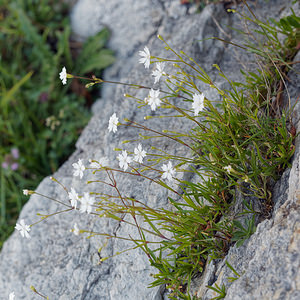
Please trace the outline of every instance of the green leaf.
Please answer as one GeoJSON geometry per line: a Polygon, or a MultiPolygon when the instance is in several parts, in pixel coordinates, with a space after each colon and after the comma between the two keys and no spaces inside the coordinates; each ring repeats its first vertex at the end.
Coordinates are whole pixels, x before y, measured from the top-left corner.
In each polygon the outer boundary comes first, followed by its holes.
{"type": "Polygon", "coordinates": [[[291,25],[296,28],[300,28],[300,18],[293,15],[291,16],[286,17],[286,18],[290,25],[291,25]]]}
{"type": "Polygon", "coordinates": [[[113,54],[113,51],[107,49],[103,49],[96,55],[91,56],[84,64],[83,68],[81,69],[81,73],[85,73],[90,72],[96,70],[101,70],[111,65],[115,60],[115,58],[113,54]]]}
{"type": "Polygon", "coordinates": [[[4,111],[7,106],[9,101],[13,99],[14,94],[20,89],[23,84],[29,80],[33,73],[34,72],[29,72],[21,79],[7,92],[4,95],[1,99],[0,106],[4,111]]]}
{"type": "Polygon", "coordinates": [[[280,19],[280,24],[284,30],[288,31],[292,31],[292,29],[290,25],[285,18],[281,18],[283,19],[280,19]]]}
{"type": "Polygon", "coordinates": [[[78,57],[76,67],[77,73],[83,73],[90,72],[96,70],[100,70],[110,65],[115,61],[113,51],[105,49],[103,49],[110,35],[109,29],[105,28],[94,36],[90,37],[84,44],[80,53],[78,57]]]}
{"type": "Polygon", "coordinates": [[[80,54],[80,59],[88,58],[91,54],[93,54],[97,52],[103,48],[107,42],[110,36],[110,33],[108,29],[106,28],[105,28],[95,35],[89,38],[84,44],[82,50],[80,54]]]}

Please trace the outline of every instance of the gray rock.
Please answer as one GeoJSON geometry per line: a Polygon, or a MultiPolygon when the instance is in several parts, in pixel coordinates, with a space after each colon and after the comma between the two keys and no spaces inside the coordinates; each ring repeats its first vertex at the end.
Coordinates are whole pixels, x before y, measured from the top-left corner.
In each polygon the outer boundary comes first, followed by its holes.
{"type": "MultiPolygon", "coordinates": [[[[71,300],[106,299],[117,300],[148,299],[158,300],[168,298],[163,287],[147,288],[152,279],[150,274],[156,272],[149,265],[146,255],[137,249],[115,257],[99,264],[98,250],[106,240],[101,235],[88,240],[82,235],[76,236],[70,231],[76,221],[79,228],[97,232],[107,232],[111,234],[136,236],[137,232],[133,228],[105,218],[98,218],[73,211],[52,217],[32,228],[30,240],[22,239],[17,231],[5,243],[0,255],[0,299],[7,299],[10,292],[15,291],[16,299],[41,299],[30,291],[29,286],[33,285],[42,293],[52,299],[71,300]]],[[[154,56],[171,57],[163,49],[164,45],[155,37],[159,33],[176,49],[181,49],[191,56],[202,61],[216,83],[226,85],[212,70],[211,64],[217,61],[225,72],[235,78],[239,77],[239,69],[245,61],[243,54],[237,51],[233,57],[231,47],[225,47],[218,42],[201,42],[211,31],[229,39],[238,39],[237,35],[225,26],[238,24],[238,17],[223,12],[221,6],[209,6],[200,14],[186,14],[186,9],[176,0],[122,0],[80,0],[73,9],[72,22],[75,33],[84,38],[100,30],[105,24],[113,31],[110,45],[116,52],[118,61],[104,73],[106,79],[137,83],[153,87],[153,79],[138,61],[138,52],[147,44],[154,56]],[[213,26],[217,21],[219,31],[213,26]]],[[[278,201],[278,207],[273,219],[262,222],[251,239],[240,248],[231,248],[226,259],[242,276],[230,286],[226,281],[231,274],[224,262],[213,262],[207,269],[206,275],[197,287],[206,300],[213,295],[202,286],[216,282],[228,285],[227,299],[295,299],[300,288],[299,275],[299,203],[297,196],[299,177],[299,154],[297,149],[292,169],[278,188],[279,193],[284,193],[289,179],[287,197],[278,201]]],[[[120,86],[104,84],[101,99],[93,107],[94,116],[77,142],[77,149],[69,159],[53,176],[69,188],[73,186],[82,194],[87,191],[100,189],[96,183],[87,185],[86,181],[94,179],[91,172],[86,171],[82,181],[72,176],[72,164],[81,157],[86,165],[89,159],[107,156],[112,165],[117,165],[115,148],[123,148],[132,151],[135,144],[121,144],[122,140],[136,139],[137,131],[129,127],[120,127],[115,135],[107,132],[109,118],[113,112],[117,113],[121,122],[124,117],[142,124],[145,115],[159,115],[159,111],[154,113],[147,107],[140,109],[129,99],[124,98],[123,93],[129,93],[142,99],[147,95],[147,91],[130,89],[120,86]]],[[[164,189],[148,181],[119,174],[115,176],[121,192],[131,197],[137,197],[152,207],[164,207],[168,205],[168,196],[174,196],[164,189]]],[[[37,213],[50,214],[65,208],[61,205],[37,195],[33,195],[24,207],[20,216],[28,223],[38,221],[37,213]]],[[[164,128],[181,131],[188,131],[193,125],[182,119],[153,119],[147,120],[146,125],[157,130],[164,128]]],[[[67,203],[67,195],[63,189],[48,178],[44,178],[36,191],[67,203]]],[[[151,146],[159,147],[175,155],[188,155],[184,147],[169,140],[164,141],[152,139],[143,141],[143,146],[149,150],[151,146]]],[[[113,240],[101,251],[101,257],[111,256],[131,245],[127,241],[113,240]]],[[[254,10],[262,17],[276,16],[283,6],[282,1],[275,1],[273,6],[265,5],[254,10]]],[[[207,98],[216,99],[215,91],[199,82],[199,88],[205,92],[207,98]]],[[[111,187],[101,186],[102,193],[112,193],[111,187]]],[[[259,6],[265,1],[258,1],[259,6]]]]}
{"type": "MultiPolygon", "coordinates": [[[[294,66],[293,70],[289,73],[289,76],[290,82],[288,82],[288,94],[286,91],[284,94],[285,98],[284,96],[285,101],[284,103],[286,107],[287,113],[291,113],[293,126],[298,126],[296,125],[299,124],[300,117],[299,112],[300,112],[299,105],[299,101],[300,97],[299,92],[300,80],[299,76],[300,68],[299,63],[294,66]]],[[[299,61],[300,59],[300,52],[298,52],[294,59],[294,61],[299,61]]]]}

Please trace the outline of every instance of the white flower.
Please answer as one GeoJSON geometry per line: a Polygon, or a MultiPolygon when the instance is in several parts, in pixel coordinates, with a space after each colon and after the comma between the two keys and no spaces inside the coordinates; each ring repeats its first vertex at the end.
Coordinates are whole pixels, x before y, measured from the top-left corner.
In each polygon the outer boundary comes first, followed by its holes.
{"type": "Polygon", "coordinates": [[[13,292],[12,291],[9,295],[9,300],[14,300],[15,298],[15,293],[13,292]]]}
{"type": "Polygon", "coordinates": [[[134,161],[141,163],[143,163],[143,159],[146,155],[146,150],[145,152],[142,148],[142,145],[140,144],[139,143],[138,148],[137,146],[134,150],[135,157],[134,155],[134,161]]]}
{"type": "Polygon", "coordinates": [[[92,197],[86,192],[82,198],[80,200],[81,203],[80,212],[85,213],[83,212],[87,212],[89,214],[92,210],[92,205],[93,205],[95,201],[94,197],[92,197]]]}
{"type": "Polygon", "coordinates": [[[67,68],[63,67],[61,73],[60,71],[59,76],[61,80],[63,85],[65,85],[67,82],[67,76],[66,69],[67,68]]]}
{"type": "Polygon", "coordinates": [[[200,94],[194,94],[193,97],[193,102],[192,106],[194,110],[194,115],[197,116],[199,112],[203,110],[204,106],[204,94],[202,93],[200,94]]]}
{"type": "Polygon", "coordinates": [[[23,194],[27,196],[29,195],[29,190],[27,189],[23,189],[23,194]]]}
{"type": "Polygon", "coordinates": [[[172,180],[173,182],[173,176],[174,178],[176,173],[175,170],[172,166],[172,163],[170,162],[166,165],[165,163],[162,167],[162,170],[165,172],[162,174],[162,178],[165,179],[166,179],[171,182],[172,180]]]}
{"type": "Polygon", "coordinates": [[[145,67],[146,68],[148,69],[150,65],[150,63],[151,57],[150,52],[147,46],[145,46],[144,49],[144,51],[139,51],[139,55],[142,56],[139,60],[139,63],[143,63],[145,67]]]}
{"type": "Polygon", "coordinates": [[[121,169],[122,167],[125,172],[128,167],[128,164],[132,162],[132,158],[128,156],[127,151],[125,150],[123,150],[121,155],[120,153],[117,158],[119,161],[119,165],[121,169]]]}
{"type": "Polygon", "coordinates": [[[115,133],[117,130],[117,126],[119,121],[118,120],[118,116],[117,118],[116,113],[115,113],[110,117],[109,121],[109,125],[108,128],[109,132],[113,131],[115,133]]]}
{"type": "Polygon", "coordinates": [[[101,158],[97,161],[95,161],[89,160],[90,164],[90,168],[95,168],[99,169],[97,168],[107,167],[109,163],[108,160],[108,158],[107,157],[103,157],[101,158]]]}
{"type": "Polygon", "coordinates": [[[232,174],[233,168],[230,166],[232,165],[229,165],[223,168],[230,174],[231,172],[232,174]]]}
{"type": "Polygon", "coordinates": [[[156,107],[160,106],[161,102],[162,101],[158,98],[159,96],[160,91],[158,90],[151,89],[149,93],[148,99],[147,102],[150,107],[151,105],[151,110],[154,111],[156,110],[156,107]]]}
{"type": "Polygon", "coordinates": [[[164,73],[165,75],[165,72],[163,72],[164,66],[165,68],[165,63],[161,62],[157,62],[159,63],[156,63],[156,71],[155,69],[152,73],[152,76],[154,76],[154,84],[158,82],[159,82],[160,78],[164,73]]]}
{"type": "Polygon", "coordinates": [[[26,225],[24,219],[21,219],[19,224],[18,222],[14,228],[21,232],[19,233],[23,236],[22,237],[30,238],[29,231],[31,230],[29,225],[26,225]]]}
{"type": "Polygon", "coordinates": [[[83,173],[85,169],[85,166],[83,164],[81,159],[79,159],[77,163],[73,163],[72,165],[75,170],[74,171],[73,176],[80,176],[80,180],[83,176],[83,173]]]}
{"type": "Polygon", "coordinates": [[[80,231],[77,225],[77,223],[75,223],[74,226],[73,232],[75,235],[79,235],[80,233],[80,231]]]}
{"type": "Polygon", "coordinates": [[[72,186],[71,190],[72,191],[68,193],[69,198],[71,201],[72,208],[73,206],[75,210],[77,207],[77,201],[79,200],[78,193],[77,194],[75,190],[72,186]]]}

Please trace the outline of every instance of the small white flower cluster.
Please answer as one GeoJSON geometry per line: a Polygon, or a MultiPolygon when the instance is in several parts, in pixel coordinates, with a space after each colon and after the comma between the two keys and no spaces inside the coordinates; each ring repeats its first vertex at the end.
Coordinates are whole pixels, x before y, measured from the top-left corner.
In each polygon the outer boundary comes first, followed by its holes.
{"type": "MultiPolygon", "coordinates": [[[[151,108],[152,112],[153,111],[157,110],[155,109],[160,106],[162,101],[159,97],[160,91],[158,90],[151,89],[148,95],[144,100],[151,108]]],[[[158,83],[162,75],[166,74],[165,73],[164,71],[165,63],[159,62],[157,63],[156,64],[156,68],[157,69],[152,72],[152,76],[154,76],[154,84],[158,83]]],[[[147,69],[149,68],[150,64],[151,57],[150,52],[147,46],[145,46],[144,51],[139,51],[139,55],[143,57],[139,59],[139,62],[144,64],[147,69]]]]}
{"type": "MultiPolygon", "coordinates": [[[[158,96],[159,96],[160,91],[151,89],[149,95],[146,97],[144,101],[150,106],[152,111],[156,110],[156,107],[160,107],[161,101],[158,96]]],[[[205,97],[203,93],[200,94],[196,93],[193,96],[193,102],[192,107],[194,111],[194,116],[198,115],[200,111],[203,111],[204,107],[204,99],[205,97]]],[[[139,51],[139,55],[142,57],[139,59],[139,63],[143,63],[146,69],[147,68],[148,69],[150,65],[151,61],[151,56],[150,51],[147,46],[145,46],[143,51],[139,51]]],[[[163,62],[160,62],[156,63],[156,69],[152,72],[152,76],[154,76],[154,84],[158,83],[161,77],[162,76],[167,74],[164,71],[165,63],[163,62]]]]}
{"type": "Polygon", "coordinates": [[[9,295],[9,300],[14,300],[15,298],[15,293],[13,292],[12,291],[9,295]]]}
{"type": "MultiPolygon", "coordinates": [[[[79,176],[81,180],[86,169],[80,158],[77,163],[73,163],[72,165],[74,169],[73,176],[79,176]]],[[[103,157],[98,160],[99,161],[91,160],[91,159],[89,160],[90,164],[90,168],[98,168],[107,167],[109,163],[107,157],[103,157]]]]}
{"type": "MultiPolygon", "coordinates": [[[[79,198],[78,194],[74,188],[72,187],[70,192],[68,194],[70,202],[73,207],[76,211],[78,200],[81,204],[79,211],[82,213],[86,213],[85,212],[89,214],[92,212],[92,207],[95,202],[95,198],[90,196],[89,193],[85,192],[83,196],[79,198]]],[[[25,219],[21,219],[19,223],[16,224],[15,229],[19,231],[22,236],[23,237],[30,238],[29,232],[31,229],[30,230],[30,225],[27,225],[24,220],[25,219]]],[[[79,234],[79,233],[78,229],[76,232],[79,234]]],[[[75,233],[76,228],[75,227],[74,232],[75,233]]]]}
{"type": "Polygon", "coordinates": [[[137,162],[142,164],[143,162],[144,157],[146,157],[146,151],[142,149],[142,145],[140,143],[134,150],[134,158],[133,158],[129,156],[126,150],[123,150],[121,154],[119,154],[117,158],[119,161],[119,165],[125,172],[127,169],[129,164],[133,161],[137,162]]]}
{"type": "MultiPolygon", "coordinates": [[[[146,152],[142,149],[142,145],[140,143],[134,150],[134,154],[135,154],[134,158],[130,157],[127,152],[126,150],[123,150],[121,154],[119,154],[117,158],[119,161],[119,166],[125,171],[126,171],[130,163],[133,161],[140,163],[144,163],[143,162],[144,157],[146,157],[146,152]]],[[[163,170],[162,179],[166,179],[170,182],[172,182],[173,181],[175,176],[176,176],[176,172],[174,168],[173,167],[171,162],[168,162],[168,164],[163,164],[162,169],[163,170]]]]}
{"type": "Polygon", "coordinates": [[[85,213],[86,211],[89,215],[91,213],[93,204],[95,203],[95,198],[90,196],[89,193],[85,192],[83,196],[80,199],[78,195],[78,194],[72,186],[71,190],[72,191],[68,193],[69,199],[71,204],[74,209],[77,209],[77,202],[79,201],[81,204],[80,209],[79,209],[81,213],[85,213]]]}
{"type": "MultiPolygon", "coordinates": [[[[149,48],[146,46],[145,46],[143,51],[139,51],[139,54],[141,57],[138,62],[144,64],[145,68],[148,70],[151,62],[151,56],[149,48]]],[[[152,72],[152,76],[154,76],[154,84],[158,83],[162,75],[166,75],[165,74],[164,70],[165,64],[164,62],[160,62],[156,63],[156,69],[152,72]]]]}

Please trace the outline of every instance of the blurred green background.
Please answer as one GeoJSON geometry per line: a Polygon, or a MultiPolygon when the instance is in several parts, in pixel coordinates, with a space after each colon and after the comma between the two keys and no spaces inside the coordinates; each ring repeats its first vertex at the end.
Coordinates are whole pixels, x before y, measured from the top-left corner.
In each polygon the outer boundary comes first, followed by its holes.
{"type": "Polygon", "coordinates": [[[64,65],[68,73],[83,76],[89,76],[93,74],[100,76],[103,69],[113,63],[114,59],[113,52],[105,47],[109,37],[109,32],[106,28],[82,44],[72,40],[70,24],[68,16],[70,9],[63,1],[53,0],[1,0],[0,7],[0,158],[0,247],[13,230],[20,210],[28,198],[22,194],[22,189],[35,189],[41,180],[46,176],[53,173],[68,157],[74,150],[75,143],[83,128],[87,123],[90,117],[89,109],[95,97],[96,90],[86,90],[84,84],[75,79],[71,80],[64,87],[59,78],[59,73],[64,65]]]}

